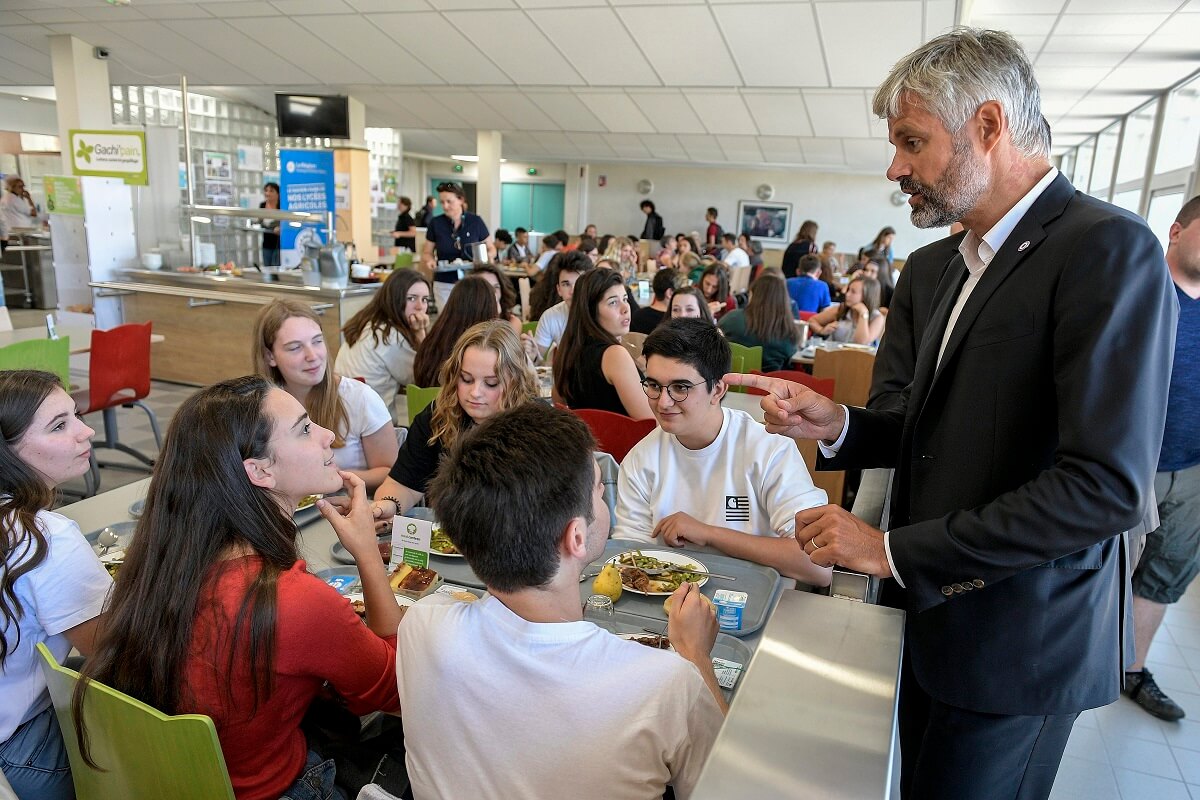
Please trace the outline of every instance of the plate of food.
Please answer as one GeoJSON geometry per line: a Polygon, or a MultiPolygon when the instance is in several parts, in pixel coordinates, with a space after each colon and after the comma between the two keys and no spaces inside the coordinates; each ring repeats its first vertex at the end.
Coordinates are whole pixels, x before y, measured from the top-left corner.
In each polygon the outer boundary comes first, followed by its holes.
{"type": "Polygon", "coordinates": [[[294,512],[297,513],[314,507],[318,499],[322,499],[323,495],[307,495],[300,500],[294,512]]]}
{"type": "Polygon", "coordinates": [[[430,551],[432,555],[443,557],[459,558],[463,557],[445,532],[436,523],[433,527],[430,542],[430,551]]]}
{"type": "Polygon", "coordinates": [[[645,633],[621,633],[615,634],[620,638],[626,640],[635,642],[654,649],[667,650],[674,650],[667,636],[647,632],[645,633]]]}
{"type": "Polygon", "coordinates": [[[705,565],[688,555],[668,551],[635,549],[623,552],[604,562],[616,566],[621,576],[622,588],[627,591],[650,596],[663,596],[671,594],[686,580],[700,587],[708,581],[706,574],[710,571],[705,565]],[[659,574],[648,574],[647,570],[668,570],[659,574]]]}
{"type": "MultiPolygon", "coordinates": [[[[359,592],[352,592],[344,595],[357,615],[365,619],[366,615],[366,608],[364,595],[359,592]]],[[[412,605],[416,602],[411,598],[399,594],[395,594],[396,602],[402,607],[407,607],[412,605]]]]}

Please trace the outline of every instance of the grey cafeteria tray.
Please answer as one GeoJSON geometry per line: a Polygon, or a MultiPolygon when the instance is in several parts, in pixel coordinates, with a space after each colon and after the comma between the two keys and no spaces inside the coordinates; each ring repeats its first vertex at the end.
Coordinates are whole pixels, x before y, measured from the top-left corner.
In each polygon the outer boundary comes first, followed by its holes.
{"type": "MultiPolygon", "coordinates": [[[[722,689],[727,701],[731,700],[741,683],[741,677],[749,665],[753,652],[751,647],[739,639],[723,633],[718,633],[710,654],[713,658],[719,658],[741,665],[741,671],[735,684],[731,689],[722,689]]],[[[648,631],[657,631],[665,636],[666,624],[647,624],[645,618],[625,612],[615,612],[613,623],[601,625],[617,634],[642,634],[649,635],[648,631]]]]}
{"type": "MultiPolygon", "coordinates": [[[[782,579],[779,573],[773,568],[711,552],[696,552],[666,547],[658,544],[612,539],[607,542],[602,556],[588,565],[584,574],[596,573],[608,559],[628,550],[669,550],[695,559],[706,566],[710,572],[735,576],[736,582],[711,577],[700,590],[711,600],[716,589],[729,589],[748,593],[747,605],[743,611],[743,624],[739,630],[729,630],[721,632],[737,637],[747,636],[761,628],[766,621],[767,613],[776,594],[781,591],[782,579]]],[[[663,607],[664,595],[645,596],[625,590],[616,604],[616,610],[663,623],[667,620],[663,607]]],[[[580,582],[581,599],[585,600],[591,593],[591,578],[580,582]]]]}
{"type": "MultiPolygon", "coordinates": [[[[470,588],[481,589],[486,588],[484,584],[474,573],[464,558],[445,556],[431,551],[429,567],[440,574],[445,582],[470,588]]],[[[330,559],[337,563],[352,566],[356,563],[340,542],[335,542],[330,549],[330,559]]]]}

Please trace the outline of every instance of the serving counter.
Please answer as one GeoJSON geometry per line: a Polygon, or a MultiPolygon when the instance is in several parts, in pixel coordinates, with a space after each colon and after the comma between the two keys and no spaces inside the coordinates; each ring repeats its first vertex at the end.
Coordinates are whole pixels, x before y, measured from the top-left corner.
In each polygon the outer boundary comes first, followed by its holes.
{"type": "Polygon", "coordinates": [[[151,376],[156,379],[202,385],[250,373],[252,369],[250,351],[254,321],[261,307],[275,299],[295,299],[309,306],[319,315],[332,365],[340,343],[340,328],[371,299],[379,284],[360,285],[350,284],[345,289],[303,285],[300,273],[245,273],[240,277],[211,273],[185,273],[145,270],[126,270],[121,280],[89,283],[100,296],[118,296],[121,301],[124,322],[153,322],[155,332],[166,335],[165,343],[151,352],[151,376]]]}

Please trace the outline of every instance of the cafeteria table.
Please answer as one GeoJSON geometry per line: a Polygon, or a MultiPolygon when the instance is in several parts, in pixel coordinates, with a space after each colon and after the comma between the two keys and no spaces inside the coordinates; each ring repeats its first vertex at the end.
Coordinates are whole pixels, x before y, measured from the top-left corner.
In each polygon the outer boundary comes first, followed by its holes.
{"type": "MultiPolygon", "coordinates": [[[[69,354],[74,355],[90,353],[91,336],[92,328],[81,326],[58,326],[57,331],[60,338],[70,337],[70,343],[69,354]]],[[[0,347],[8,346],[17,342],[47,338],[47,330],[43,326],[0,332],[0,347]]],[[[165,336],[151,333],[151,344],[165,341],[165,336]]]]}
{"type": "MultiPolygon", "coordinates": [[[[731,797],[781,797],[829,800],[887,800],[897,759],[895,746],[897,695],[904,614],[897,610],[805,592],[784,590],[778,597],[763,629],[739,640],[754,651],[692,797],[696,800],[722,800],[731,797]]],[[[77,522],[84,534],[130,518],[128,507],[146,494],[148,478],[61,508],[57,511],[77,522]]],[[[300,552],[312,572],[331,567],[330,549],[336,539],[331,526],[311,509],[298,515],[300,552]]]]}

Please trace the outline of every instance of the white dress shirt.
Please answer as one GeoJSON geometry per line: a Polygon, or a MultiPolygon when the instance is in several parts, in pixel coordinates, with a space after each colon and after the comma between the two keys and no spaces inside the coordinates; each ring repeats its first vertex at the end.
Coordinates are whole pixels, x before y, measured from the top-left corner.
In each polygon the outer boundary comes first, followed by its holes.
{"type": "MultiPolygon", "coordinates": [[[[938,352],[939,364],[955,325],[969,297],[980,281],[987,267],[1023,217],[1059,174],[1057,168],[1052,167],[982,238],[969,229],[958,247],[968,269],[968,278],[964,283],[948,320],[938,352]]],[[[818,441],[820,452],[827,458],[835,457],[848,434],[849,420],[848,410],[846,410],[846,421],[837,440],[830,446],[818,441]]],[[[890,530],[884,533],[885,552],[893,577],[903,589],[904,584],[897,572],[890,548],[890,530]]]]}

